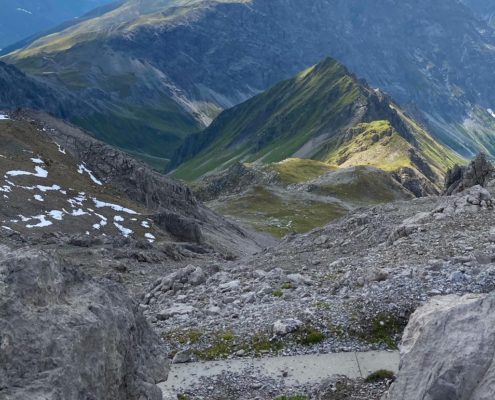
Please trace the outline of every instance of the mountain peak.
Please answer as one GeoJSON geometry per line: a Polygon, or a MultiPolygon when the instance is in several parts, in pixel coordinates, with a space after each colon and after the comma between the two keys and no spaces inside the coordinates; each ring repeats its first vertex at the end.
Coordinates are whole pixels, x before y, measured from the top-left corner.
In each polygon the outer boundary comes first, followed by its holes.
{"type": "Polygon", "coordinates": [[[432,139],[430,135],[415,122],[385,95],[372,89],[349,72],[346,67],[334,59],[326,58],[321,62],[300,73],[293,78],[280,83],[263,93],[223,113],[203,132],[189,137],[171,162],[176,167],[175,176],[185,179],[193,179],[216,170],[224,169],[236,162],[250,162],[271,163],[294,157],[320,160],[335,166],[349,167],[358,165],[373,166],[388,171],[395,171],[401,168],[415,168],[435,185],[439,183],[442,173],[455,162],[460,159],[432,139]],[[442,157],[430,157],[426,154],[442,154],[442,157]]]}

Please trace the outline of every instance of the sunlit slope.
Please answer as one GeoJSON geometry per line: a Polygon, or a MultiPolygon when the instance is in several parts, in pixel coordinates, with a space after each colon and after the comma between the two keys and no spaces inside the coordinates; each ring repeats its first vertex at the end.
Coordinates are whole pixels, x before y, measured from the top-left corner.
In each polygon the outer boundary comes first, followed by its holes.
{"type": "Polygon", "coordinates": [[[404,167],[416,168],[433,180],[438,179],[452,164],[463,161],[455,153],[435,141],[429,133],[407,115],[385,95],[372,89],[349,73],[347,69],[335,60],[328,59],[238,106],[224,112],[204,131],[188,138],[173,160],[172,165],[178,166],[173,175],[190,181],[214,170],[224,169],[236,162],[257,162],[268,163],[277,162],[293,157],[315,159],[335,167],[372,166],[388,171],[394,171],[404,167]]]}

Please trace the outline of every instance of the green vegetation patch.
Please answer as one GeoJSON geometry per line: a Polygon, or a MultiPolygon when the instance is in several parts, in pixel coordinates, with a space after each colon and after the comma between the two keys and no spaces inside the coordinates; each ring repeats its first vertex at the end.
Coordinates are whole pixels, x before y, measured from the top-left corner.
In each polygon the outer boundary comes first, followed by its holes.
{"type": "Polygon", "coordinates": [[[240,351],[258,356],[268,353],[277,353],[284,348],[281,341],[271,339],[268,333],[262,332],[257,333],[251,337],[244,339],[237,336],[231,331],[227,330],[208,335],[210,345],[205,348],[199,348],[193,349],[193,352],[199,360],[208,361],[223,359],[240,351]]]}
{"type": "Polygon", "coordinates": [[[270,168],[277,172],[281,182],[286,184],[306,182],[332,171],[336,171],[336,168],[322,162],[308,159],[290,158],[278,163],[271,164],[269,168],[270,168]]]}
{"type": "Polygon", "coordinates": [[[394,182],[392,177],[377,170],[371,171],[363,167],[356,167],[354,172],[352,172],[352,177],[346,181],[335,183],[326,183],[316,187],[313,193],[321,195],[335,197],[345,201],[360,204],[379,204],[407,198],[409,196],[402,192],[398,184],[394,182]]]}
{"type": "Polygon", "coordinates": [[[363,317],[356,315],[354,318],[359,326],[359,329],[350,330],[349,335],[356,337],[366,342],[374,344],[384,344],[390,349],[397,349],[397,345],[403,331],[408,321],[408,317],[401,318],[389,313],[383,312],[371,318],[363,317]]]}
{"type": "Polygon", "coordinates": [[[379,370],[368,375],[365,381],[370,383],[375,382],[377,382],[387,380],[393,380],[395,376],[394,372],[388,370],[382,369],[379,370]]]}
{"type": "Polygon", "coordinates": [[[329,164],[336,165],[343,167],[362,166],[372,166],[387,171],[394,171],[403,167],[411,167],[411,163],[409,152],[411,148],[411,144],[396,132],[391,125],[389,121],[380,121],[382,120],[368,123],[362,123],[351,129],[348,133],[353,137],[344,144],[336,144],[335,149],[329,152],[325,159],[329,164]]]}
{"type": "Polygon", "coordinates": [[[241,196],[229,199],[219,205],[213,203],[209,205],[224,215],[230,216],[260,231],[269,233],[279,238],[291,233],[304,233],[337,219],[346,214],[347,210],[338,204],[289,197],[285,199],[263,186],[256,186],[241,196]]]}
{"type": "Polygon", "coordinates": [[[304,346],[312,346],[319,343],[323,342],[326,338],[325,334],[315,327],[311,326],[305,326],[300,332],[296,333],[296,341],[300,344],[304,346]]]}

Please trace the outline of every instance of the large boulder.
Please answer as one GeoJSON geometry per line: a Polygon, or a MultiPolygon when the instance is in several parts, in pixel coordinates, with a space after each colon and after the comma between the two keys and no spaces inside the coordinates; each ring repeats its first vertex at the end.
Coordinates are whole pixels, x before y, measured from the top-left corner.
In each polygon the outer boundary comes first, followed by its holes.
{"type": "Polygon", "coordinates": [[[430,303],[419,309],[413,314],[404,334],[401,346],[401,361],[398,379],[392,386],[386,398],[390,400],[492,400],[495,396],[495,293],[487,295],[446,296],[434,298],[430,303]]]}
{"type": "Polygon", "coordinates": [[[154,333],[140,312],[136,303],[130,299],[123,288],[108,280],[96,281],[49,254],[35,250],[10,251],[5,247],[0,246],[0,399],[27,400],[162,400],[162,393],[155,384],[166,379],[169,367],[159,339],[154,333]]]}
{"type": "Polygon", "coordinates": [[[459,193],[471,187],[478,185],[485,187],[492,176],[493,178],[494,169],[493,165],[488,161],[484,153],[480,153],[468,166],[459,166],[457,165],[448,171],[445,180],[445,188],[444,195],[450,195],[459,193]]]}

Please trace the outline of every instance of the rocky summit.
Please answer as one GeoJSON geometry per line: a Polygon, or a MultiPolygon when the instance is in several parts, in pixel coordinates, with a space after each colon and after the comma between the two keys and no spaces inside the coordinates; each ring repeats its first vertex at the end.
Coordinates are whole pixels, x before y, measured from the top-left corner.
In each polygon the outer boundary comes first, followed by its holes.
{"type": "Polygon", "coordinates": [[[495,400],[494,348],[495,334],[495,79],[495,7],[486,0],[82,0],[10,0],[0,11],[0,75],[0,400],[495,400]]]}

